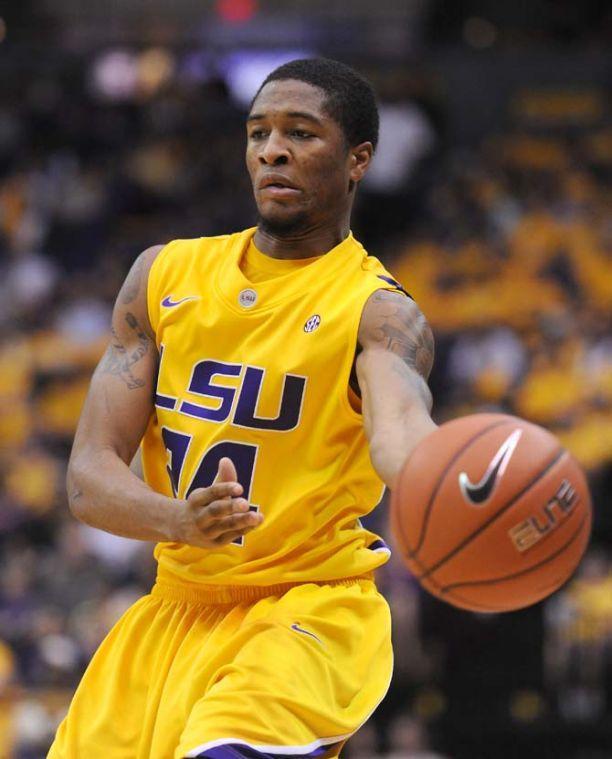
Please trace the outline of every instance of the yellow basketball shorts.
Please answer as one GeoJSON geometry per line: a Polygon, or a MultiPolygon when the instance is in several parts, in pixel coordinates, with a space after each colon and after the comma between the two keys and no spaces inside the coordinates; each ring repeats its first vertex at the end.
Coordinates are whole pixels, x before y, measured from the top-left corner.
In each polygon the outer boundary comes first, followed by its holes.
{"type": "Polygon", "coordinates": [[[292,586],[201,588],[158,584],[124,614],[100,646],[85,673],[48,755],[49,759],[177,759],[185,757],[228,759],[235,757],[338,757],[342,745],[368,718],[387,692],[392,672],[391,625],[388,606],[371,579],[356,579],[327,584],[311,583],[292,586]]]}

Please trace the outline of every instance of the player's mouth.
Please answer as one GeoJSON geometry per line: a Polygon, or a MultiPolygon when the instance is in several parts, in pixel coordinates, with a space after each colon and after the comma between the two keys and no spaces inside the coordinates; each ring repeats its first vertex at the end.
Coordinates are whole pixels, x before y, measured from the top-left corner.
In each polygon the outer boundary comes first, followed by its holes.
{"type": "Polygon", "coordinates": [[[291,198],[301,193],[300,189],[282,174],[267,174],[259,183],[259,190],[266,195],[276,198],[291,198]]]}

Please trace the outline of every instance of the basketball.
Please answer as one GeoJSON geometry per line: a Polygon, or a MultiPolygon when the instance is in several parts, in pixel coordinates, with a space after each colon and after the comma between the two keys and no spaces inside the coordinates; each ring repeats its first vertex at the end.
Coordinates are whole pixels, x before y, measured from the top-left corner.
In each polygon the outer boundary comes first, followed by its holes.
{"type": "Polygon", "coordinates": [[[520,418],[499,414],[474,414],[445,423],[420,443],[404,464],[391,498],[391,526],[407,566],[424,588],[442,600],[460,608],[480,612],[510,611],[534,604],[558,589],[574,572],[588,544],[591,526],[591,500],[585,477],[579,465],[550,432],[520,418]]]}

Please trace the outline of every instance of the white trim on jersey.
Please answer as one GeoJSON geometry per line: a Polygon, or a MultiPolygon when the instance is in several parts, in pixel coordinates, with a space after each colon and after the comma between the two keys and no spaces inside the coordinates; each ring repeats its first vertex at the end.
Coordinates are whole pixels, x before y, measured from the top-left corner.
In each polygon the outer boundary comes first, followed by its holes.
{"type": "Polygon", "coordinates": [[[264,753],[270,754],[287,755],[299,757],[301,756],[306,757],[310,753],[318,748],[340,742],[349,738],[353,733],[346,734],[348,735],[318,739],[309,744],[298,746],[256,745],[239,738],[226,738],[214,740],[200,745],[184,755],[187,757],[196,757],[206,750],[229,745],[242,746],[264,753]]]}

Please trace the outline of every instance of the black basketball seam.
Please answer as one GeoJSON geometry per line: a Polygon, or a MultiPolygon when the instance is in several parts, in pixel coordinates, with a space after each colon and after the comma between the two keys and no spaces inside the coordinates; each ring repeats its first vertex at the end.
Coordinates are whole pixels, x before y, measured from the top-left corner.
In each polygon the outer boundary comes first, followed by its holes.
{"type": "Polygon", "coordinates": [[[449,553],[428,569],[420,578],[426,577],[439,568],[458,553],[477,536],[486,529],[502,515],[556,465],[559,461],[568,452],[563,448],[559,448],[551,460],[537,475],[502,507],[485,522],[467,536],[449,553]]]}
{"type": "MultiPolygon", "coordinates": [[[[415,559],[423,544],[425,539],[430,516],[436,496],[449,470],[463,453],[468,448],[479,438],[491,430],[497,427],[509,423],[508,418],[495,422],[473,435],[454,455],[440,474],[431,495],[425,511],[421,526],[421,532],[415,548],[411,549],[407,542],[409,558],[415,559]]],[[[402,534],[405,534],[402,516],[402,511],[400,508],[400,524],[402,528],[402,534]]],[[[402,471],[405,471],[405,466],[402,471]]]]}
{"type": "MultiPolygon", "coordinates": [[[[417,574],[411,567],[409,570],[415,579],[420,582],[421,579],[426,572],[426,568],[423,564],[419,559],[415,557],[411,557],[410,561],[413,561],[421,572],[421,574],[417,574]]],[[[442,589],[442,587],[434,578],[430,576],[426,578],[429,583],[438,591],[442,589]]],[[[428,587],[424,589],[429,590],[428,587]]]]}
{"type": "Polygon", "coordinates": [[[476,612],[503,613],[520,610],[541,602],[554,592],[561,589],[570,579],[572,575],[560,584],[556,583],[551,583],[542,590],[543,596],[538,600],[530,601],[527,605],[518,607],[508,608],[508,606],[501,606],[490,604],[486,606],[473,601],[455,592],[449,593],[445,598],[439,597],[443,601],[453,604],[454,601],[457,605],[456,608],[460,608],[476,612]]]}
{"type": "MultiPolygon", "coordinates": [[[[501,606],[490,604],[485,605],[464,597],[453,591],[448,593],[444,600],[441,595],[436,597],[449,603],[456,602],[455,608],[465,611],[492,613],[504,613],[509,611],[508,606],[501,606]]],[[[441,591],[441,587],[431,576],[426,580],[433,585],[437,591],[441,591]]],[[[588,521],[589,515],[587,515],[576,532],[579,532],[584,527],[584,523],[588,521]]],[[[548,587],[557,590],[560,586],[555,587],[557,583],[550,583],[548,587]]],[[[432,591],[425,587],[431,594],[432,591]]]]}
{"type": "MultiPolygon", "coordinates": [[[[426,572],[426,568],[418,558],[414,557],[410,557],[410,560],[414,562],[422,573],[426,572]]],[[[413,573],[416,578],[416,579],[420,580],[422,574],[417,575],[417,574],[413,572],[413,573]]]]}
{"type": "Polygon", "coordinates": [[[486,585],[504,582],[528,574],[533,571],[538,569],[553,560],[567,549],[574,541],[582,530],[585,524],[588,520],[589,514],[585,514],[578,527],[564,544],[552,554],[534,565],[511,574],[500,577],[483,580],[466,581],[445,586],[440,591],[446,593],[456,588],[486,585]]]}

